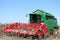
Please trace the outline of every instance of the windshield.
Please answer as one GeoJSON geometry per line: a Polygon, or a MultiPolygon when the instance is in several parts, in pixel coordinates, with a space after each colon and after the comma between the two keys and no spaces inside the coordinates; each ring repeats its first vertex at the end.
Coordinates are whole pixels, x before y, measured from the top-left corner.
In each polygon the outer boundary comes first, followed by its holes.
{"type": "Polygon", "coordinates": [[[30,14],[30,23],[40,23],[41,21],[41,15],[35,14],[30,14]]]}

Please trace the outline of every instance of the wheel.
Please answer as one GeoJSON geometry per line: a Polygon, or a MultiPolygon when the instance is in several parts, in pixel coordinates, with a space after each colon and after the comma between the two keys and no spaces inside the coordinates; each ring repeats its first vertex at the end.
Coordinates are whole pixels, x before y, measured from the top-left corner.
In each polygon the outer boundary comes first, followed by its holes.
{"type": "Polygon", "coordinates": [[[58,29],[54,29],[53,34],[54,39],[56,36],[57,38],[59,33],[58,29]]]}
{"type": "Polygon", "coordinates": [[[55,35],[59,33],[58,29],[54,29],[53,35],[54,33],[55,35]]]}

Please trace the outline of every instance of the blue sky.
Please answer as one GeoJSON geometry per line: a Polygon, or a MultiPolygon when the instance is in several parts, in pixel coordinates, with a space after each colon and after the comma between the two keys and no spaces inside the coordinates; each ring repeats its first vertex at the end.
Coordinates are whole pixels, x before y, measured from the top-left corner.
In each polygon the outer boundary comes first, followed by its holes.
{"type": "Polygon", "coordinates": [[[9,23],[16,22],[28,23],[29,21],[28,22],[28,17],[26,17],[26,13],[27,14],[31,13],[37,9],[44,10],[42,11],[48,12],[54,15],[57,19],[59,26],[60,24],[60,17],[59,19],[60,15],[60,0],[0,0],[0,23],[7,23],[5,22],[9,23]]]}

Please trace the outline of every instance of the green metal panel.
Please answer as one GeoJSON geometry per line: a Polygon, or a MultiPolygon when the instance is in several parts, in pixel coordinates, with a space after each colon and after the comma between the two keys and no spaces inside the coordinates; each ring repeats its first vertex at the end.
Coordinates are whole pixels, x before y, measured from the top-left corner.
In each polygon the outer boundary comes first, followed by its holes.
{"type": "Polygon", "coordinates": [[[48,27],[50,33],[54,28],[58,28],[57,21],[57,20],[53,18],[55,17],[51,14],[38,9],[39,10],[37,10],[30,14],[30,24],[33,20],[35,23],[38,23],[44,22],[48,27]],[[48,16],[48,20],[47,17],[46,16],[48,16]],[[31,16],[31,14],[32,14],[32,15],[31,16]],[[36,16],[33,16],[34,15],[36,16]],[[40,21],[41,21],[42,22],[40,22],[40,21]]]}
{"type": "Polygon", "coordinates": [[[58,28],[58,26],[56,20],[51,19],[47,19],[49,20],[46,20],[46,23],[48,27],[50,32],[51,32],[51,30],[55,29],[53,28],[58,28]]]}

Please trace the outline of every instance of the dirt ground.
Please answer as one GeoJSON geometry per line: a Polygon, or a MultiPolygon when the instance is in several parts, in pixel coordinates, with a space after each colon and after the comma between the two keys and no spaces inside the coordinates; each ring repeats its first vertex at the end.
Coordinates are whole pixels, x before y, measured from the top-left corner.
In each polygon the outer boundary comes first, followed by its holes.
{"type": "MultiPolygon", "coordinates": [[[[1,34],[0,36],[0,40],[30,40],[32,39],[27,39],[22,37],[12,36],[8,36],[4,34],[1,34]]],[[[47,38],[41,40],[60,40],[60,34],[58,34],[58,36],[53,37],[53,35],[51,35],[47,38]]],[[[35,40],[37,40],[36,38],[35,40]]],[[[59,29],[59,31],[60,31],[60,30],[59,29]]]]}
{"type": "MultiPolygon", "coordinates": [[[[26,39],[25,37],[25,39],[21,37],[13,36],[2,35],[2,37],[0,34],[0,40],[32,40],[30,39],[26,39]]],[[[60,38],[57,37],[55,38],[52,36],[49,37],[45,39],[41,39],[44,40],[60,40],[60,38]]],[[[37,40],[36,38],[35,40],[37,40]]]]}

